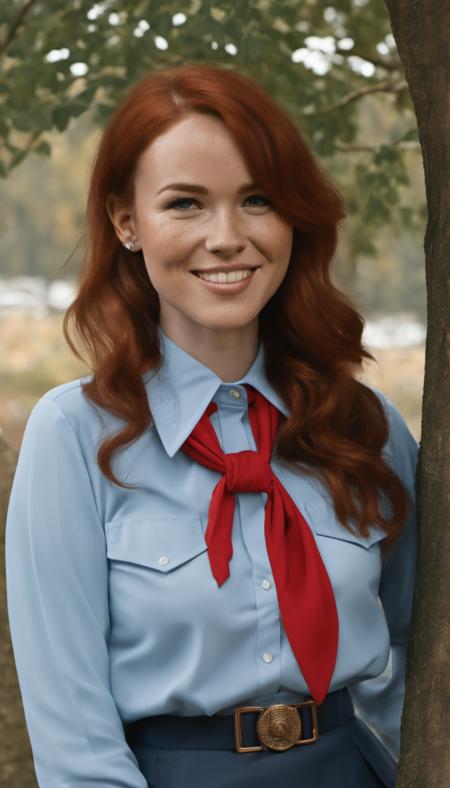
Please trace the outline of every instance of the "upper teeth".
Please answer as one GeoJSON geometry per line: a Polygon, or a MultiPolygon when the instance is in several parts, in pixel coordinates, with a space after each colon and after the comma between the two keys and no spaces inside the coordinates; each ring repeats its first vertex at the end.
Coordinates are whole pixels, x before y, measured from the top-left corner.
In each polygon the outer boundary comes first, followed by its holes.
{"type": "Polygon", "coordinates": [[[219,283],[230,283],[240,281],[251,275],[253,269],[245,269],[241,270],[228,272],[219,272],[207,273],[197,272],[197,275],[204,280],[219,283]]]}

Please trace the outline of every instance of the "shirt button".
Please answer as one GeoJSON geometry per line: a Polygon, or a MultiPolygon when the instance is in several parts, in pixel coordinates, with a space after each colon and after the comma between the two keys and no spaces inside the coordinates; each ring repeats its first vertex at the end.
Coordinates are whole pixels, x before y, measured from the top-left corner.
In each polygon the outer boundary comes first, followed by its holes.
{"type": "Polygon", "coordinates": [[[271,587],[271,584],[269,580],[265,579],[264,578],[261,582],[261,586],[262,588],[267,590],[268,589],[271,587]]]}
{"type": "Polygon", "coordinates": [[[263,660],[267,663],[273,662],[272,661],[273,657],[272,653],[268,652],[265,652],[262,657],[263,660]]]}
{"type": "Polygon", "coordinates": [[[169,560],[167,556],[162,556],[158,559],[158,563],[163,566],[167,565],[169,562],[169,560]]]}
{"type": "Polygon", "coordinates": [[[239,390],[235,389],[230,389],[229,394],[230,392],[230,397],[233,399],[239,399],[241,395],[239,390]]]}

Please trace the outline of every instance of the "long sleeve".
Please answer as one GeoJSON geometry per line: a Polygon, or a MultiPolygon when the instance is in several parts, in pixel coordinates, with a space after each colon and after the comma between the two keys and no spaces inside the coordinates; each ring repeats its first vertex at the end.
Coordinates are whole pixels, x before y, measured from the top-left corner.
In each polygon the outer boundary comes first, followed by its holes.
{"type": "Polygon", "coordinates": [[[391,465],[404,484],[410,499],[409,511],[402,535],[391,553],[383,564],[380,581],[379,596],[386,619],[391,641],[390,656],[386,669],[380,676],[354,684],[350,689],[356,712],[380,739],[395,760],[399,759],[400,724],[404,701],[406,661],[413,603],[417,546],[417,529],[415,503],[415,480],[419,445],[409,430],[402,416],[392,403],[383,394],[390,423],[390,436],[387,443],[387,452],[391,465]]]}
{"type": "Polygon", "coordinates": [[[5,543],[8,614],[16,666],[38,782],[42,788],[120,788],[146,788],[147,783],[125,738],[121,719],[111,691],[108,645],[109,632],[108,569],[104,530],[97,510],[90,477],[74,429],[56,402],[44,396],[35,406],[26,425],[8,508],[5,543]]]}

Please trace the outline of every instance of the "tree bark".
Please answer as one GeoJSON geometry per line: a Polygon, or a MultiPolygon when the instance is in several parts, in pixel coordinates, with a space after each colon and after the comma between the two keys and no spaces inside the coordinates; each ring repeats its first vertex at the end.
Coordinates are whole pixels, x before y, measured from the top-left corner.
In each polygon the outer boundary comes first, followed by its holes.
{"type": "Polygon", "coordinates": [[[12,788],[30,788],[37,785],[36,781],[32,755],[23,710],[13,655],[7,612],[4,557],[4,532],[8,498],[18,455],[0,435],[0,573],[1,579],[0,590],[0,785],[12,788]]]}
{"type": "Polygon", "coordinates": [[[408,657],[405,701],[401,727],[400,766],[397,787],[446,788],[450,779],[450,749],[448,745],[448,721],[450,717],[450,573],[448,563],[450,552],[450,290],[448,263],[450,258],[449,197],[450,173],[449,38],[450,7],[447,0],[385,0],[390,16],[392,28],[415,109],[423,159],[428,211],[428,220],[425,239],[427,302],[427,330],[420,455],[416,481],[419,530],[418,562],[412,626],[408,657]]]}

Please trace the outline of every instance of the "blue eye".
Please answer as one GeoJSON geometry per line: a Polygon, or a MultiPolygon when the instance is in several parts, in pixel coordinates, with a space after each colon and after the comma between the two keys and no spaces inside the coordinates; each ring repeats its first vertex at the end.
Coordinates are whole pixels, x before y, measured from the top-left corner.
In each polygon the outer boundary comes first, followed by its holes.
{"type": "Polygon", "coordinates": [[[197,202],[189,198],[179,198],[171,203],[166,207],[170,208],[174,207],[179,206],[180,203],[188,203],[197,202]]]}
{"type": "MultiPolygon", "coordinates": [[[[167,208],[179,208],[180,204],[187,203],[198,203],[198,201],[191,198],[177,198],[177,199],[168,204],[167,208]]],[[[253,199],[262,200],[264,203],[269,204],[269,200],[262,195],[258,195],[254,194],[256,195],[251,195],[245,199],[248,200],[253,199]]],[[[181,204],[181,210],[185,209],[181,204]]],[[[254,207],[259,207],[258,205],[254,207]]]]}
{"type": "Polygon", "coordinates": [[[265,196],[261,195],[251,195],[247,198],[248,200],[254,198],[261,200],[262,200],[267,204],[269,204],[269,201],[265,196]]]}

